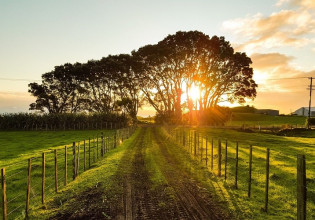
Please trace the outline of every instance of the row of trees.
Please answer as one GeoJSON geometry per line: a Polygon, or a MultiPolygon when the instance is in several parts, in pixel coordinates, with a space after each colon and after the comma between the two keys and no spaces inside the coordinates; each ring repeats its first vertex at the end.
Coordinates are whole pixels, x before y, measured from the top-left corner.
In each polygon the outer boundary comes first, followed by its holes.
{"type": "Polygon", "coordinates": [[[47,111],[51,113],[78,112],[85,112],[126,113],[136,120],[138,110],[144,102],[149,103],[156,111],[159,116],[174,119],[178,122],[182,121],[183,111],[188,110],[191,116],[194,109],[198,109],[199,115],[203,116],[212,109],[216,108],[222,100],[243,103],[246,97],[253,99],[256,95],[256,89],[257,85],[253,79],[253,70],[250,66],[252,62],[250,58],[244,53],[235,52],[229,43],[222,37],[213,36],[212,38],[198,31],[190,31],[188,32],[178,32],[153,45],[146,45],[131,53],[105,57],[98,61],[93,60],[83,64],[79,63],[56,66],[53,71],[43,74],[41,84],[33,83],[29,84],[29,92],[37,98],[35,103],[30,104],[30,109],[34,110],[47,111]],[[194,100],[191,93],[193,87],[198,88],[200,92],[198,99],[194,100]]]}
{"type": "Polygon", "coordinates": [[[132,65],[132,57],[129,55],[119,55],[115,56],[109,56],[97,61],[92,60],[84,64],[78,63],[72,64],[68,63],[60,66],[56,66],[54,70],[42,75],[42,83],[29,83],[29,92],[37,98],[35,102],[30,105],[30,110],[38,110],[43,112],[56,113],[98,112],[107,114],[114,113],[127,113],[135,118],[137,114],[138,108],[140,106],[139,87],[134,74],[130,68],[132,65]]]}

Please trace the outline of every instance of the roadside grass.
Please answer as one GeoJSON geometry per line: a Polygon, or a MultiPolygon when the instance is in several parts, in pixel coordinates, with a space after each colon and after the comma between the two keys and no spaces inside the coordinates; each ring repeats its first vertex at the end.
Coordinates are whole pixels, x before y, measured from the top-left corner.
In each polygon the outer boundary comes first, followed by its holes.
{"type": "MultiPolygon", "coordinates": [[[[84,156],[84,140],[86,140],[86,156],[88,156],[88,138],[91,138],[90,146],[91,168],[100,155],[100,151],[97,155],[97,142],[96,138],[98,134],[99,146],[101,141],[100,137],[101,130],[92,130],[88,131],[44,131],[0,132],[1,140],[0,146],[1,152],[0,168],[6,167],[6,176],[8,211],[8,217],[12,219],[25,216],[26,193],[27,185],[28,159],[31,158],[31,193],[30,206],[32,207],[41,203],[42,166],[42,152],[45,152],[46,185],[45,183],[46,198],[50,197],[54,194],[55,188],[54,154],[53,149],[57,149],[58,183],[58,189],[64,186],[65,178],[69,183],[72,179],[73,174],[72,169],[72,159],[73,155],[71,146],[74,140],[78,146],[78,141],[81,141],[80,146],[81,150],[79,156],[80,156],[79,173],[83,172],[84,168],[83,160],[84,156]],[[67,163],[68,169],[67,176],[65,176],[65,146],[67,146],[67,163]]],[[[113,147],[113,131],[109,130],[103,130],[104,140],[108,147],[113,147]]],[[[89,166],[87,161],[86,167],[88,170],[89,166]]],[[[2,212],[2,204],[0,209],[2,212]]]]}
{"type": "MultiPolygon", "coordinates": [[[[315,213],[315,139],[302,137],[286,137],[260,133],[248,133],[225,129],[216,129],[202,128],[192,129],[184,128],[188,140],[189,130],[192,137],[195,130],[200,134],[200,147],[197,146],[197,156],[192,155],[190,156],[200,162],[201,154],[203,159],[202,163],[210,172],[214,174],[211,180],[217,187],[216,189],[228,202],[229,209],[234,210],[240,215],[242,219],[296,219],[296,162],[297,154],[306,154],[307,183],[307,219],[315,219],[315,213]],[[266,153],[266,147],[270,148],[270,176],[269,199],[268,213],[265,213],[262,209],[264,205],[266,153]],[[253,145],[252,189],[252,198],[247,198],[248,179],[249,145],[253,145]],[[236,142],[239,142],[239,160],[238,183],[238,191],[234,186],[236,155],[236,142]],[[218,139],[222,140],[222,177],[217,177],[218,169],[218,139]],[[225,140],[228,140],[227,175],[227,181],[224,181],[225,147],[225,140]],[[212,171],[210,167],[211,161],[211,143],[212,137],[214,140],[214,167],[212,171]],[[205,155],[206,149],[206,136],[208,139],[208,156],[205,155]],[[205,158],[208,157],[208,167],[205,166],[205,158]]],[[[186,143],[185,149],[190,152],[189,143],[186,143]]],[[[175,132],[171,136],[176,137],[175,132]]]]}
{"type": "Polygon", "coordinates": [[[239,219],[240,214],[240,210],[236,211],[237,210],[229,208],[229,209],[226,208],[229,201],[229,199],[224,196],[223,189],[217,177],[207,170],[206,167],[201,164],[199,160],[191,156],[189,149],[180,147],[178,143],[177,144],[174,138],[174,135],[169,135],[163,128],[159,128],[158,132],[161,137],[165,137],[167,145],[167,151],[170,156],[175,160],[178,166],[172,167],[165,161],[160,165],[166,169],[177,169],[177,171],[185,174],[186,178],[190,178],[192,182],[195,182],[197,187],[196,191],[201,191],[202,194],[207,197],[208,202],[210,198],[212,208],[214,213],[218,210],[224,213],[224,216],[227,216],[232,219],[239,219]]]}
{"type": "MultiPolygon", "coordinates": [[[[85,210],[89,208],[91,213],[95,207],[96,208],[105,211],[100,214],[102,214],[104,219],[110,219],[106,212],[113,204],[109,203],[115,201],[120,202],[122,201],[118,201],[123,192],[122,186],[118,184],[117,173],[121,173],[120,166],[122,159],[137,137],[141,133],[139,128],[134,134],[121,145],[105,154],[104,158],[94,164],[93,168],[83,173],[74,181],[70,183],[56,194],[56,196],[49,198],[46,202],[46,206],[37,205],[31,212],[30,218],[37,219],[47,219],[55,216],[61,213],[65,216],[70,216],[75,213],[76,210],[85,210]]],[[[128,172],[125,169],[124,172],[128,172]]]]}
{"type": "Polygon", "coordinates": [[[306,121],[306,117],[302,116],[286,116],[288,115],[280,116],[273,116],[260,114],[248,113],[233,113],[232,118],[226,125],[229,126],[240,126],[244,125],[257,126],[279,126],[283,125],[296,126],[304,126],[306,121]]]}

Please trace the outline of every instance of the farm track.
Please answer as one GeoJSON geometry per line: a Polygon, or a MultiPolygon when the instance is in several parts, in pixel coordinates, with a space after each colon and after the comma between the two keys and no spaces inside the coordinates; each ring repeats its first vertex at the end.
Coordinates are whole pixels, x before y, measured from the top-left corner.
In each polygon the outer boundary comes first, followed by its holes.
{"type": "Polygon", "coordinates": [[[125,191],[124,195],[125,219],[161,219],[161,214],[158,209],[158,202],[154,192],[150,191],[151,187],[151,183],[149,179],[149,175],[145,165],[145,161],[144,159],[147,146],[144,140],[146,134],[147,128],[143,128],[145,133],[142,133],[138,139],[136,146],[134,146],[134,155],[132,161],[131,168],[131,172],[126,175],[124,184],[125,188],[124,191],[125,191]]]}
{"type": "Polygon", "coordinates": [[[100,201],[106,191],[98,189],[92,193],[93,189],[84,194],[91,196],[87,197],[81,195],[75,200],[85,202],[84,210],[73,210],[66,213],[59,213],[51,219],[106,219],[105,215],[111,219],[205,219],[212,220],[229,218],[215,202],[209,192],[205,189],[199,186],[197,182],[190,176],[188,172],[183,171],[181,163],[170,153],[168,148],[172,143],[154,127],[143,127],[138,135],[126,150],[118,165],[119,167],[118,172],[114,174],[113,178],[115,179],[117,188],[107,189],[117,196],[109,200],[107,205],[100,201]],[[150,177],[151,174],[146,163],[146,152],[154,143],[157,160],[156,163],[163,175],[167,183],[154,187],[150,177]],[[171,195],[165,192],[172,192],[172,197],[171,195]]]}
{"type": "MultiPolygon", "coordinates": [[[[187,173],[183,173],[179,167],[180,165],[167,150],[168,142],[165,138],[158,134],[156,128],[152,128],[153,131],[152,140],[157,143],[162,154],[158,155],[167,161],[167,166],[161,169],[168,183],[167,187],[172,188],[175,193],[175,199],[165,198],[169,208],[161,210],[158,205],[161,198],[156,191],[150,190],[152,186],[149,178],[149,174],[144,160],[146,151],[149,143],[144,141],[145,134],[140,135],[138,143],[134,148],[134,157],[132,163],[132,171],[125,177],[125,194],[124,192],[125,219],[210,219],[227,219],[228,217],[220,211],[211,199],[211,195],[201,190],[201,187],[197,186],[195,181],[189,177],[187,173]]],[[[143,128],[144,130],[148,130],[150,128],[143,128]]],[[[163,191],[166,187],[165,185],[163,191]]]]}
{"type": "Polygon", "coordinates": [[[153,131],[155,141],[157,142],[162,153],[162,155],[166,160],[168,162],[168,166],[173,168],[171,169],[166,169],[162,170],[164,175],[169,183],[175,191],[177,200],[176,205],[178,212],[177,219],[213,219],[211,220],[220,219],[228,219],[227,215],[223,213],[217,205],[215,205],[213,200],[211,200],[211,195],[206,191],[200,189],[202,189],[187,173],[182,171],[179,166],[181,166],[176,159],[169,153],[168,149],[168,144],[162,136],[157,133],[156,128],[153,131]]]}

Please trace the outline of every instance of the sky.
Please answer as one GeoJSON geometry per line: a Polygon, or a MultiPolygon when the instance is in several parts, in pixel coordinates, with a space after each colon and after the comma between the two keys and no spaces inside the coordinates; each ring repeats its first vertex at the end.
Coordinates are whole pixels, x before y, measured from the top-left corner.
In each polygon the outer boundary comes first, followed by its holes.
{"type": "MultiPolygon", "coordinates": [[[[40,80],[42,74],[51,71],[54,67],[65,63],[84,62],[94,59],[99,59],[111,54],[129,53],[144,45],[156,43],[168,35],[181,31],[198,30],[210,36],[223,36],[230,42],[236,51],[245,52],[253,60],[254,78],[259,85],[256,99],[245,103],[260,108],[267,108],[278,109],[282,113],[288,114],[303,106],[308,106],[309,94],[307,87],[310,81],[307,77],[315,76],[315,0],[237,0],[223,0],[219,1],[199,0],[190,1],[182,0],[92,0],[88,1],[76,0],[18,1],[0,0],[0,113],[11,112],[24,112],[28,110],[29,104],[35,100],[28,92],[28,83],[40,80]]],[[[138,113],[143,116],[155,114],[151,107],[145,106],[138,113]]]]}

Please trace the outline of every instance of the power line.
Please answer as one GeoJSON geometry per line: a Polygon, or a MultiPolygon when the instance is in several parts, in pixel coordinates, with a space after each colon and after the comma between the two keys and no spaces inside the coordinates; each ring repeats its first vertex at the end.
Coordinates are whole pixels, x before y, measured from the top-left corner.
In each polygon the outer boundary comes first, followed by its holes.
{"type": "Polygon", "coordinates": [[[266,79],[269,80],[280,80],[295,79],[308,79],[311,77],[290,77],[286,78],[276,78],[266,79]]]}
{"type": "Polygon", "coordinates": [[[37,81],[38,82],[42,80],[29,79],[15,78],[0,78],[0,80],[13,81],[23,81],[32,82],[36,82],[37,81]]]}

